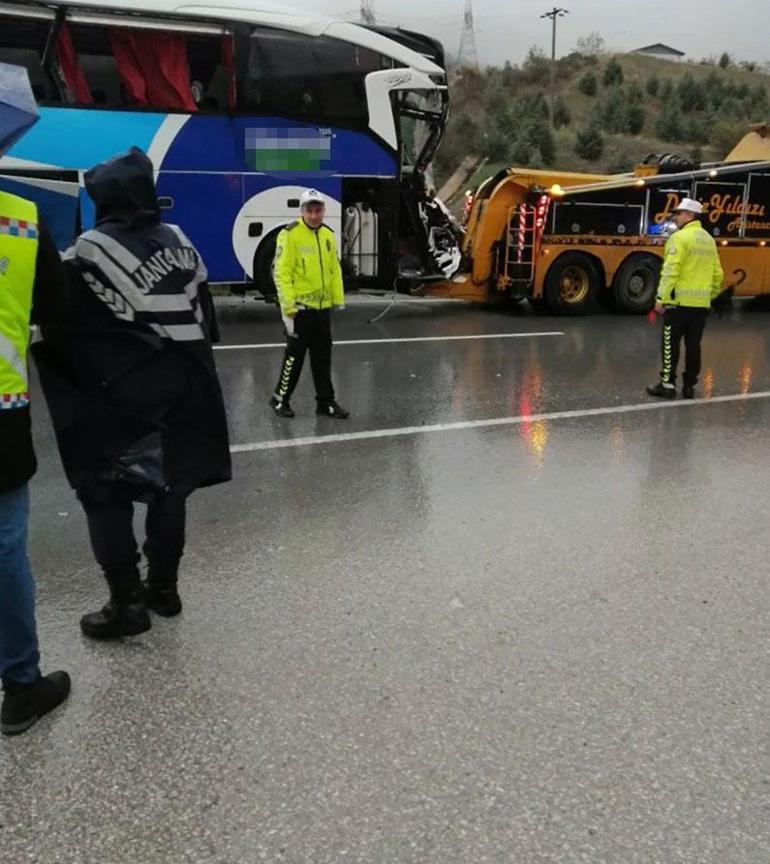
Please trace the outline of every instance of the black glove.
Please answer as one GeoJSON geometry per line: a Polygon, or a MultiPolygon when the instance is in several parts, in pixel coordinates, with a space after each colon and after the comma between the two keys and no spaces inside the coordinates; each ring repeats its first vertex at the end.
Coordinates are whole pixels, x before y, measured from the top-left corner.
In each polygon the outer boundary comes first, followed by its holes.
{"type": "Polygon", "coordinates": [[[732,288],[728,288],[720,294],[712,301],[711,306],[712,310],[716,313],[719,318],[722,318],[731,308],[734,289],[732,288]]]}

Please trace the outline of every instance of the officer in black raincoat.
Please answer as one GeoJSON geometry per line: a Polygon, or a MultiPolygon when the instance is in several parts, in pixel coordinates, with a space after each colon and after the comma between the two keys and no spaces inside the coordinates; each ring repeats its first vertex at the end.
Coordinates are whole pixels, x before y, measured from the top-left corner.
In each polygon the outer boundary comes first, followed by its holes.
{"type": "Polygon", "coordinates": [[[214,311],[207,285],[207,273],[200,255],[178,227],[162,224],[150,160],[140,149],[134,149],[94,168],[85,175],[86,189],[96,205],[96,228],[83,233],[63,257],[71,275],[73,300],[64,326],[43,330],[43,340],[33,348],[54,424],[64,469],[85,510],[94,554],[109,583],[110,600],[102,610],[82,617],[81,628],[88,637],[106,639],[143,632],[151,626],[147,608],[167,617],[182,611],[176,579],[185,541],[185,502],[192,490],[230,480],[231,468],[225,411],[211,346],[217,337],[214,311]],[[140,581],[138,548],[133,529],[134,501],[147,503],[145,555],[148,563],[147,586],[140,581]]]}

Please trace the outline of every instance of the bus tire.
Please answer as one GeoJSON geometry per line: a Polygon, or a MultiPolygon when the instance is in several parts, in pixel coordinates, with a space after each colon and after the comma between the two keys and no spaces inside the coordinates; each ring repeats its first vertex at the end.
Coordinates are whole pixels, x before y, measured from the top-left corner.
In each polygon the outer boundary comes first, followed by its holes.
{"type": "Polygon", "coordinates": [[[277,302],[277,289],[273,275],[273,265],[277,244],[277,240],[281,227],[268,234],[260,244],[255,252],[253,262],[253,279],[256,292],[262,296],[266,302],[277,302]]]}
{"type": "Polygon", "coordinates": [[[551,313],[558,315],[576,316],[588,314],[594,311],[601,283],[599,268],[591,257],[582,253],[570,252],[562,255],[554,262],[546,275],[543,295],[547,306],[551,313]]]}
{"type": "Polygon", "coordinates": [[[625,314],[646,314],[654,307],[662,263],[659,257],[648,253],[635,253],[626,258],[616,273],[612,285],[612,298],[616,311],[625,314]]]}

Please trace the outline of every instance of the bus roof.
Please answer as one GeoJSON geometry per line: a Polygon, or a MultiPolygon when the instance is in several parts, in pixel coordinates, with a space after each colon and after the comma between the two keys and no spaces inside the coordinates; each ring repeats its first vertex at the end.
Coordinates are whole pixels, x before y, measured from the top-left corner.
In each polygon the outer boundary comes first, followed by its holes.
{"type": "MultiPolygon", "coordinates": [[[[288,6],[263,0],[224,0],[220,3],[203,0],[47,0],[44,6],[65,6],[71,9],[81,7],[91,13],[102,11],[140,13],[153,17],[172,16],[245,23],[278,28],[310,36],[325,36],[342,40],[369,49],[428,75],[445,75],[444,69],[421,54],[387,37],[355,24],[315,14],[288,6]]],[[[29,8],[29,3],[18,4],[29,8]]]]}

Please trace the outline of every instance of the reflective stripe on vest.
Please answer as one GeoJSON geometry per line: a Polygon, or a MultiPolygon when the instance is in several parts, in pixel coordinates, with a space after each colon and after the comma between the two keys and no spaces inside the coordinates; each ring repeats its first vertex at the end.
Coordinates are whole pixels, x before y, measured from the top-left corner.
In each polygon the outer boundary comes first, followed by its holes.
{"type": "Polygon", "coordinates": [[[38,209],[32,202],[0,191],[0,410],[22,407],[28,404],[27,352],[29,341],[29,330],[38,246],[38,209]]]}

